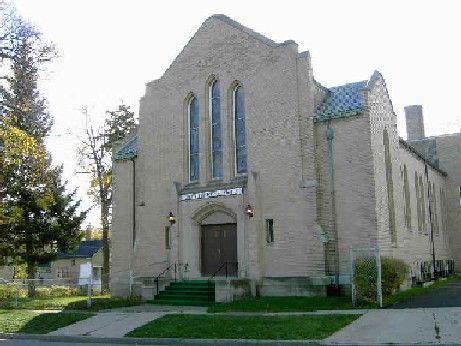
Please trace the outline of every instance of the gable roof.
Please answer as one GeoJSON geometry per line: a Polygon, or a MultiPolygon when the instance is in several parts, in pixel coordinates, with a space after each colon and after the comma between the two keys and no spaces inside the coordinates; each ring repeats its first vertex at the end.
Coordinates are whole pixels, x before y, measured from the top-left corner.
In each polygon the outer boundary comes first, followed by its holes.
{"type": "Polygon", "coordinates": [[[137,156],[139,148],[139,142],[138,135],[135,135],[127,141],[117,150],[113,156],[113,160],[127,160],[135,158],[137,156]]]}
{"type": "Polygon", "coordinates": [[[362,90],[367,87],[368,80],[346,84],[345,85],[328,88],[328,95],[324,101],[318,107],[314,116],[314,122],[321,122],[333,119],[354,116],[360,114],[363,110],[364,102],[361,93],[362,90]]]}
{"type": "Polygon", "coordinates": [[[79,244],[78,248],[74,251],[70,253],[66,253],[60,252],[58,254],[58,259],[84,258],[90,258],[95,254],[101,249],[103,245],[102,240],[91,240],[87,241],[81,241],[79,244]]]}

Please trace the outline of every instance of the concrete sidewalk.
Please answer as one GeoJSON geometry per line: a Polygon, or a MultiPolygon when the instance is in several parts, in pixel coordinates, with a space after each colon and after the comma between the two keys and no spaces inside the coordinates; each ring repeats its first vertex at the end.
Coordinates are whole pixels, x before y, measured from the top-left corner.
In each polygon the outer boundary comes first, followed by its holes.
{"type": "Polygon", "coordinates": [[[371,310],[348,326],[337,332],[325,340],[326,343],[339,344],[364,344],[368,345],[373,344],[461,344],[461,308],[451,308],[405,309],[371,310]]]}
{"type": "Polygon", "coordinates": [[[76,323],[59,329],[48,334],[52,336],[81,336],[104,337],[109,337],[113,338],[122,337],[127,333],[138,327],[143,325],[166,314],[165,312],[145,313],[147,312],[135,313],[104,312],[106,313],[99,313],[94,316],[76,323]]]}
{"type": "Polygon", "coordinates": [[[247,313],[243,312],[227,313],[217,313],[209,314],[206,312],[207,308],[201,307],[187,307],[161,306],[149,305],[147,306],[141,306],[102,311],[98,313],[94,316],[71,325],[61,328],[56,331],[46,334],[52,336],[85,336],[115,338],[118,337],[124,337],[126,333],[153,320],[157,319],[167,314],[207,314],[211,316],[223,315],[242,316],[284,316],[291,315],[295,316],[304,315],[320,315],[343,314],[365,314],[368,310],[328,310],[312,312],[262,313],[247,313]]]}

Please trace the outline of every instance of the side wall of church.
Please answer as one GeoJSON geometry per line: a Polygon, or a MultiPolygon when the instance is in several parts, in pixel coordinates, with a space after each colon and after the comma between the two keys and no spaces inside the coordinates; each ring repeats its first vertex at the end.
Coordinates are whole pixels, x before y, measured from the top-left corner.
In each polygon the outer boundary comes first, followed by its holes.
{"type": "MultiPolygon", "coordinates": [[[[367,96],[368,112],[370,121],[371,145],[373,156],[378,236],[382,256],[391,256],[402,259],[415,271],[421,261],[431,261],[432,252],[430,240],[430,230],[428,192],[428,186],[425,175],[425,162],[409,151],[407,147],[401,143],[397,131],[396,117],[383,78],[376,75],[371,82],[367,96]],[[409,210],[411,227],[407,227],[406,213],[407,208],[404,195],[404,170],[406,166],[410,206],[409,210]],[[385,132],[387,131],[390,162],[386,164],[385,132]],[[420,203],[420,221],[418,224],[417,201],[417,193],[420,203]],[[418,178],[418,192],[416,191],[415,178],[415,172],[418,178]],[[392,184],[392,194],[387,190],[392,184]],[[392,214],[394,219],[394,227],[392,223],[392,214]],[[391,177],[391,183],[387,183],[391,177]],[[388,200],[393,197],[393,201],[388,200]]],[[[446,232],[442,230],[442,213],[440,199],[440,189],[446,189],[446,179],[444,175],[432,168],[428,167],[429,180],[431,185],[431,191],[435,189],[435,204],[433,198],[430,202],[435,206],[434,229],[441,230],[435,234],[436,259],[449,259],[448,246],[446,232]]]]}

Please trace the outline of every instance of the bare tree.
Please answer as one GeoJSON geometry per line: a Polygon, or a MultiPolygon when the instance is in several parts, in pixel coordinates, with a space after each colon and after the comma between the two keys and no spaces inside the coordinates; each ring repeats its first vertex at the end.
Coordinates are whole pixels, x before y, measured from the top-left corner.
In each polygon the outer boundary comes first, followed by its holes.
{"type": "Polygon", "coordinates": [[[88,193],[92,196],[94,201],[100,208],[100,220],[102,228],[103,252],[102,287],[105,291],[109,289],[109,267],[110,253],[109,234],[111,226],[112,184],[112,156],[113,144],[121,139],[133,130],[136,126],[136,122],[134,117],[134,113],[130,111],[130,107],[123,104],[115,111],[106,111],[105,127],[95,127],[92,123],[86,107],[81,110],[85,118],[85,135],[78,152],[80,166],[85,170],[92,175],[90,187],[88,193]]]}

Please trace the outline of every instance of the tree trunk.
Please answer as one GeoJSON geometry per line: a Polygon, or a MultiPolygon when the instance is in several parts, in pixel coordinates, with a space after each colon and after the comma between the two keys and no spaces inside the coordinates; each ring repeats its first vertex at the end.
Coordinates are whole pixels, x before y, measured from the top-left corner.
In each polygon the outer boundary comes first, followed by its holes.
{"type": "Polygon", "coordinates": [[[101,220],[103,231],[103,264],[101,282],[103,291],[109,291],[110,273],[110,251],[108,235],[109,231],[108,214],[108,207],[104,200],[101,204],[101,220]]]}
{"type": "Polygon", "coordinates": [[[35,264],[33,263],[27,263],[27,272],[28,286],[27,284],[28,292],[28,297],[30,298],[35,297],[36,293],[35,288],[35,281],[33,280],[35,277],[35,264]]]}

